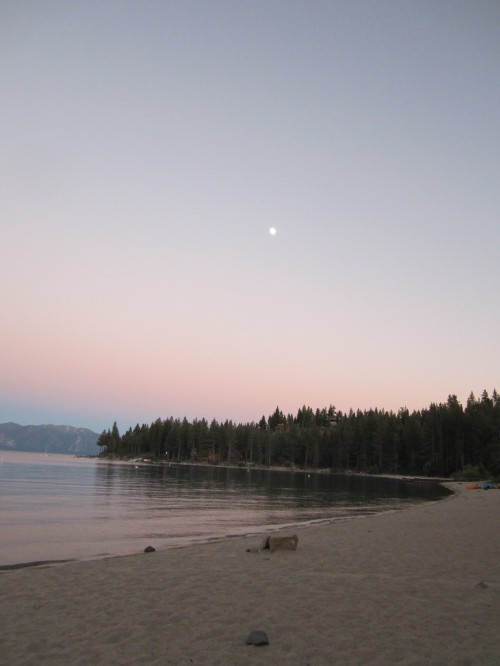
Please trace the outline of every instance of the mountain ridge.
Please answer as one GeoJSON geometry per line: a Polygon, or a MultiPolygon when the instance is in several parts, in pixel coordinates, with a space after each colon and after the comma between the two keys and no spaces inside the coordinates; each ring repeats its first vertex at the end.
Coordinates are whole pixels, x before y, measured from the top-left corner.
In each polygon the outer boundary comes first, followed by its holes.
{"type": "Polygon", "coordinates": [[[66,425],[56,425],[50,424],[25,426],[12,422],[0,423],[0,450],[29,452],[70,453],[82,455],[96,455],[100,452],[97,443],[99,435],[89,429],[66,425]]]}

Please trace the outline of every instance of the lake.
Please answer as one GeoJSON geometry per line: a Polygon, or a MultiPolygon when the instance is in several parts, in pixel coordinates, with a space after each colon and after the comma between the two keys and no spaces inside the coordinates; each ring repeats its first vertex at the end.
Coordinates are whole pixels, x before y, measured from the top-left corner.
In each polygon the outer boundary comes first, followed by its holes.
{"type": "Polygon", "coordinates": [[[150,544],[158,550],[238,535],[257,534],[285,525],[292,526],[305,522],[331,522],[388,510],[399,509],[418,502],[439,500],[449,493],[435,482],[414,482],[370,476],[325,474],[194,465],[119,463],[92,458],[0,451],[0,566],[46,560],[86,559],[138,553],[150,544]]]}

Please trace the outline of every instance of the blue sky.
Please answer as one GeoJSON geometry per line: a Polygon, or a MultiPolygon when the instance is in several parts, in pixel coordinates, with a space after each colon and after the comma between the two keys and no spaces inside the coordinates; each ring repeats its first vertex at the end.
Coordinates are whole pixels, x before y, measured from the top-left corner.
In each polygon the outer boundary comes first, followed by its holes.
{"type": "Polygon", "coordinates": [[[122,428],[168,415],[252,421],[279,408],[294,413],[300,406],[350,408],[419,409],[456,393],[460,399],[498,386],[500,372],[499,253],[500,4],[493,2],[5,2],[0,8],[0,84],[2,88],[0,180],[1,245],[0,296],[6,320],[2,323],[0,421],[69,423],[100,430],[117,420],[122,428]]]}

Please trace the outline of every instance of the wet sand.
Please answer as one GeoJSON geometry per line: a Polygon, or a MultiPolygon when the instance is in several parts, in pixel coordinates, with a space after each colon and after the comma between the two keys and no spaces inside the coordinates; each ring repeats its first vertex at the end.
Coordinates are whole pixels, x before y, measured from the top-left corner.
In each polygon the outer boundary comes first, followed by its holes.
{"type": "Polygon", "coordinates": [[[0,662],[11,666],[46,663],[52,666],[82,664],[258,665],[265,662],[301,666],[352,664],[500,664],[500,490],[465,490],[465,484],[447,484],[457,493],[449,499],[398,511],[294,530],[300,538],[297,551],[255,551],[262,542],[262,537],[239,538],[153,553],[52,566],[29,567],[0,572],[0,662]],[[251,629],[264,629],[271,643],[264,647],[246,646],[245,641],[251,629]]]}

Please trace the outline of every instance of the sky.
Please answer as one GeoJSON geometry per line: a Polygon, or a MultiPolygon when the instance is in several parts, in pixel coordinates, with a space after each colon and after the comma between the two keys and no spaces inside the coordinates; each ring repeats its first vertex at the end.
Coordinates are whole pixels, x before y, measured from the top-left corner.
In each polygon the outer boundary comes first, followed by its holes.
{"type": "Polygon", "coordinates": [[[302,405],[348,409],[424,409],[455,394],[464,405],[471,392],[500,390],[500,5],[497,1],[307,0],[58,1],[4,0],[0,2],[0,422],[70,424],[101,432],[117,421],[120,431],[162,417],[253,422],[277,409],[294,414],[302,405]]]}

